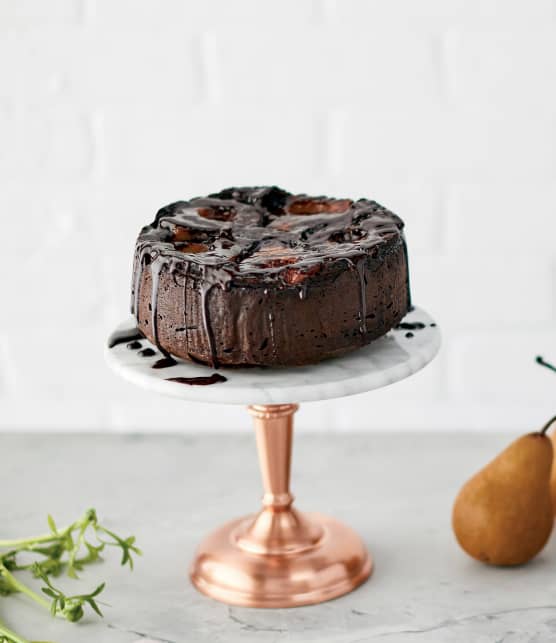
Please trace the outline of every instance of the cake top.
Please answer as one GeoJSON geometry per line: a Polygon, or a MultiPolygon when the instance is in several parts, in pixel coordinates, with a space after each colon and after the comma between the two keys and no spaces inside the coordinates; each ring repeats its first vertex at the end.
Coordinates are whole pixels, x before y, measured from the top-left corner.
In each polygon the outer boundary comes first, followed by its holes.
{"type": "Polygon", "coordinates": [[[321,196],[294,195],[277,187],[227,188],[209,196],[173,203],[159,210],[153,223],[143,228],[136,243],[141,262],[163,261],[174,269],[201,274],[206,278],[212,276],[221,282],[233,279],[244,283],[279,280],[288,285],[301,284],[305,278],[340,260],[354,261],[359,257],[376,256],[386,248],[403,243],[403,222],[399,217],[373,201],[365,199],[330,198],[321,196]]]}

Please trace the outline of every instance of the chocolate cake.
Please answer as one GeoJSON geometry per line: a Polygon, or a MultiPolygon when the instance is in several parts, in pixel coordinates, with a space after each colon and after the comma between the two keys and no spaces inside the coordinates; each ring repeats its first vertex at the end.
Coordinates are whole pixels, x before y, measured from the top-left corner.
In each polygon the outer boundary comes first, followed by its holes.
{"type": "Polygon", "coordinates": [[[139,329],[171,361],[170,355],[216,367],[256,365],[277,366],[309,364],[356,349],[385,334],[403,318],[410,306],[407,255],[401,219],[374,201],[293,195],[277,187],[229,188],[206,197],[177,202],[160,209],[153,223],[143,228],[136,243],[131,307],[139,329]]]}

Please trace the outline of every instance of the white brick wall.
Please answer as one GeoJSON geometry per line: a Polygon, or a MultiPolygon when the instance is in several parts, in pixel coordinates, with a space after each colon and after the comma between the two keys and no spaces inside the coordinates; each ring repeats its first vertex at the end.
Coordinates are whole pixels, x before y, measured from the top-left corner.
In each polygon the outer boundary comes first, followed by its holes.
{"type": "Polygon", "coordinates": [[[279,2],[208,0],[0,0],[0,428],[5,429],[219,430],[248,427],[243,409],[192,405],[145,394],[113,376],[103,364],[102,347],[107,331],[127,313],[132,249],[137,230],[166,202],[235,184],[276,183],[292,190],[376,198],[406,219],[415,301],[436,315],[444,333],[444,350],[431,368],[388,389],[348,399],[303,405],[299,420],[309,429],[524,430],[537,426],[556,409],[556,376],[533,363],[537,352],[556,362],[556,0],[335,0],[283,0],[279,2]]]}

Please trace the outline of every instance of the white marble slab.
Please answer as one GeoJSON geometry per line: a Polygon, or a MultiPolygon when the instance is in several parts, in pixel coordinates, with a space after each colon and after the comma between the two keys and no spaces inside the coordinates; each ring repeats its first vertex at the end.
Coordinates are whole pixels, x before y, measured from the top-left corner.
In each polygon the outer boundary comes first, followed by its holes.
{"type": "MultiPolygon", "coordinates": [[[[156,370],[151,367],[162,356],[158,351],[154,357],[141,357],[137,350],[129,350],[124,343],[106,350],[106,359],[111,368],[124,378],[135,384],[152,391],[192,401],[237,404],[273,404],[320,400],[347,396],[386,386],[405,378],[418,371],[431,361],[440,348],[440,332],[431,316],[421,308],[417,307],[405,317],[404,322],[423,322],[426,328],[411,331],[412,337],[407,337],[408,330],[392,330],[385,336],[366,346],[341,357],[324,361],[315,365],[291,368],[220,369],[218,372],[228,378],[226,382],[205,386],[195,386],[167,381],[171,377],[196,377],[209,376],[216,371],[211,368],[182,361],[170,368],[156,370]]],[[[117,330],[134,327],[134,320],[130,319],[119,325],[117,330]]],[[[146,340],[140,340],[143,347],[156,348],[146,340]]]]}

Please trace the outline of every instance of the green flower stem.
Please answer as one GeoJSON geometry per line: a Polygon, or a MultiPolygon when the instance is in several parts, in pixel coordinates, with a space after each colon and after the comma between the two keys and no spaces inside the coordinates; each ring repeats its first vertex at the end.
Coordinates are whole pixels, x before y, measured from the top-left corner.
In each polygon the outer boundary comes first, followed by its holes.
{"type": "Polygon", "coordinates": [[[44,544],[60,540],[60,536],[66,532],[62,531],[60,535],[46,534],[35,538],[31,538],[12,540],[0,540],[0,548],[5,549],[7,548],[12,549],[20,549],[33,546],[39,544],[44,544]]]}
{"type": "Polygon", "coordinates": [[[11,643],[31,643],[15,633],[8,628],[6,626],[1,620],[0,622],[0,640],[4,639],[11,643]]]}
{"type": "Polygon", "coordinates": [[[50,603],[21,582],[13,575],[8,571],[4,565],[0,564],[0,574],[7,580],[14,590],[27,596],[46,609],[50,611],[50,603]]]}
{"type": "Polygon", "coordinates": [[[89,526],[88,522],[84,521],[81,525],[77,539],[77,541],[74,546],[69,555],[69,565],[70,576],[77,579],[77,575],[75,571],[75,565],[78,553],[85,541],[85,532],[89,526]]]}
{"type": "Polygon", "coordinates": [[[29,641],[17,634],[11,630],[0,620],[0,642],[13,643],[52,643],[45,641],[29,641]]]}
{"type": "Polygon", "coordinates": [[[85,516],[63,529],[57,531],[57,533],[50,532],[50,533],[41,535],[37,537],[17,539],[13,540],[0,540],[0,548],[4,549],[8,548],[13,549],[13,548],[18,549],[59,541],[64,538],[75,529],[89,524],[89,511],[85,516]]]}

